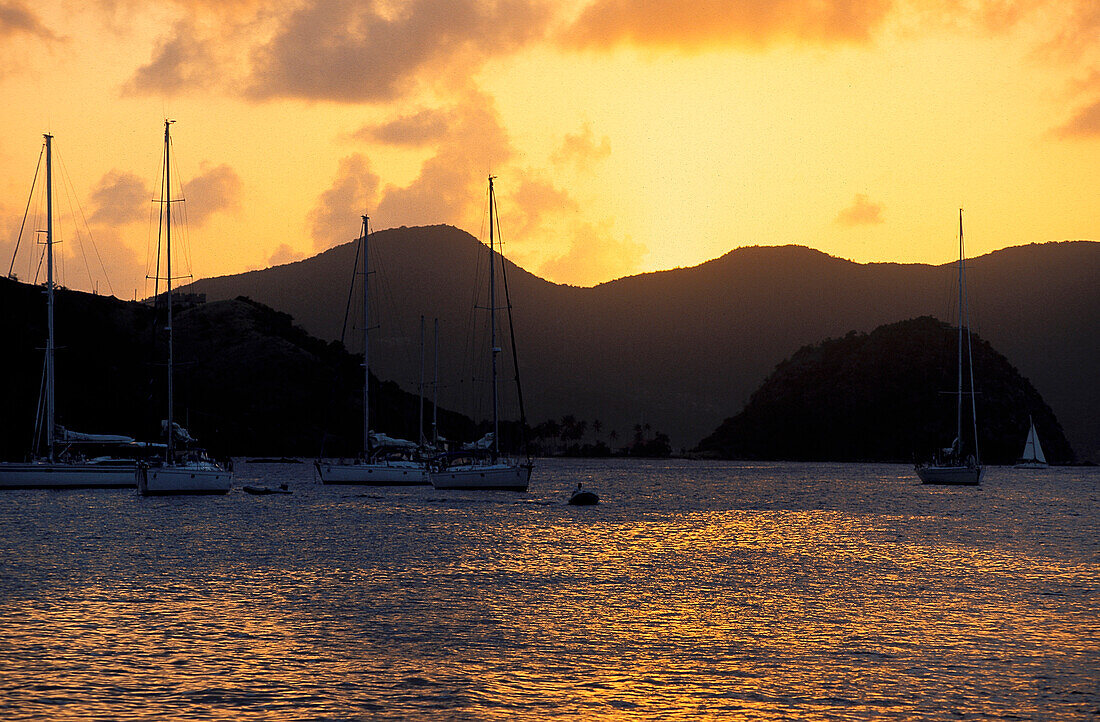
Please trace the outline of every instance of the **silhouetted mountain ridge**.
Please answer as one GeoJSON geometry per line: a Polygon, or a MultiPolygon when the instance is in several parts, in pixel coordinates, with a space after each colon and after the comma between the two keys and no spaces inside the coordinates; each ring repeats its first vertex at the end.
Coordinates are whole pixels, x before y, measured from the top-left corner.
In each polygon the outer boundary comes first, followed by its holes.
{"type": "MultiPolygon", "coordinates": [[[[362,357],[350,354],[340,344],[315,338],[293,324],[291,317],[245,297],[201,304],[181,303],[175,317],[176,417],[205,447],[218,454],[318,455],[323,447],[327,454],[355,454],[362,440],[362,357]]],[[[157,439],[166,410],[164,319],[152,306],[59,289],[56,308],[58,423],[69,428],[90,433],[120,433],[148,440],[157,439]]],[[[40,288],[0,278],[0,337],[6,340],[5,352],[0,358],[0,392],[5,400],[5,412],[0,415],[0,454],[3,458],[22,459],[31,449],[46,331],[44,291],[40,288]]],[[[416,396],[372,376],[372,428],[394,436],[415,439],[419,413],[416,396]]],[[[440,408],[440,426],[444,433],[460,439],[476,438],[479,432],[468,419],[440,408]]]]}
{"type": "MultiPolygon", "coordinates": [[[[778,362],[809,343],[924,315],[951,321],[955,305],[956,265],[859,264],[799,246],[742,247],[698,266],[632,276],[587,288],[551,284],[509,263],[509,279],[530,421],[573,415],[602,421],[605,428],[625,432],[640,421],[669,432],[675,447],[690,447],[741,407],[778,362]]],[[[1055,409],[1080,458],[1100,458],[1100,384],[1093,370],[1100,366],[1100,297],[1095,278],[1100,277],[1100,242],[1074,241],[1009,248],[968,260],[968,281],[974,330],[1002,352],[1055,409]]],[[[374,234],[371,244],[380,261],[372,278],[391,289],[389,309],[376,316],[380,328],[372,333],[372,369],[413,389],[418,375],[419,315],[441,318],[441,405],[472,413],[468,401],[471,379],[457,376],[470,352],[467,332],[474,304],[480,243],[467,233],[448,226],[388,229],[374,234]]],[[[295,264],[195,282],[194,287],[214,299],[246,295],[289,314],[309,332],[326,339],[339,338],[354,255],[354,243],[347,243],[295,264]]]]}

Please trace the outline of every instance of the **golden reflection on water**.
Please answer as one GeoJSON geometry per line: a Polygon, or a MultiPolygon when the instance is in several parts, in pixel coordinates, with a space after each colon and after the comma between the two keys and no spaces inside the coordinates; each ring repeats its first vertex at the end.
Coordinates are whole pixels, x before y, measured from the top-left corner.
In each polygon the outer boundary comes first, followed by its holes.
{"type": "Polygon", "coordinates": [[[96,507],[86,510],[90,534],[69,509],[58,525],[69,544],[57,545],[26,527],[9,533],[26,547],[0,602],[0,713],[6,718],[98,717],[103,718],[288,719],[361,717],[495,719],[689,717],[865,719],[970,716],[1063,717],[1095,709],[1100,651],[1094,612],[1100,574],[1094,552],[1050,554],[1041,537],[1018,545],[986,542],[993,533],[1015,534],[1016,508],[999,520],[929,510],[939,500],[916,491],[905,509],[872,499],[880,511],[775,508],[764,502],[700,509],[620,504],[579,511],[538,497],[493,504],[415,492],[399,497],[335,493],[310,487],[276,505],[232,497],[216,518],[202,505],[133,505],[114,527],[96,507]],[[144,529],[159,519],[157,535],[144,529]]]}

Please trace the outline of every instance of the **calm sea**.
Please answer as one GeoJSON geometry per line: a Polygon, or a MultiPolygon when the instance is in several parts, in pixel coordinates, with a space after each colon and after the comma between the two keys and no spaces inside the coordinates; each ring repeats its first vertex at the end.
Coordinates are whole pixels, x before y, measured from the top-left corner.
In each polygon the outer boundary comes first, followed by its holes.
{"type": "Polygon", "coordinates": [[[310,464],[236,464],[235,491],[221,498],[141,498],[131,491],[7,492],[0,495],[0,718],[395,719],[691,718],[794,719],[1096,719],[1100,712],[1100,469],[990,470],[981,489],[922,487],[905,466],[540,460],[528,494],[320,486],[310,464]],[[569,507],[564,500],[579,481],[602,495],[597,507],[569,507]],[[250,496],[240,486],[286,482],[293,495],[250,496]]]}

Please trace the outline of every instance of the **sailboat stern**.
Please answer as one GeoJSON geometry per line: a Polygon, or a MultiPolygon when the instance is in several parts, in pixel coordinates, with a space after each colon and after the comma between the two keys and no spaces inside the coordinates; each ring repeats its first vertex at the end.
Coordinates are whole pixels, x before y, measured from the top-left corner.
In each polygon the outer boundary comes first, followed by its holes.
{"type": "Polygon", "coordinates": [[[923,484],[938,485],[969,486],[979,485],[984,474],[984,466],[943,466],[929,465],[916,468],[917,473],[923,484]]]}
{"type": "Polygon", "coordinates": [[[231,490],[232,473],[212,463],[195,463],[189,464],[156,466],[140,465],[137,470],[137,483],[139,491],[143,496],[168,495],[225,495],[231,490]]]}

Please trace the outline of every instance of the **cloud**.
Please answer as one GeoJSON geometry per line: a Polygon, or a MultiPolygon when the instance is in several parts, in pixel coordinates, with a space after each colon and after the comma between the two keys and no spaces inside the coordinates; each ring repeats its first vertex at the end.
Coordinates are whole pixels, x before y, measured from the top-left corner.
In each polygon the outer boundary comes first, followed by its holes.
{"type": "Polygon", "coordinates": [[[147,188],[143,180],[133,173],[116,170],[112,170],[103,176],[91,193],[92,212],[89,218],[89,223],[117,225],[123,225],[145,219],[149,217],[153,192],[147,188]]]}
{"type": "MultiPolygon", "coordinates": [[[[88,227],[83,228],[65,212],[58,220],[55,231],[62,242],[55,246],[55,266],[58,283],[67,288],[113,294],[125,299],[134,298],[136,283],[145,276],[144,266],[137,253],[126,244],[119,229],[109,225],[97,226],[93,237],[88,227]]],[[[1,273],[7,275],[9,271],[21,281],[26,283],[43,282],[45,278],[44,246],[36,242],[35,226],[29,218],[15,255],[16,240],[23,220],[23,209],[13,209],[0,206],[0,258],[3,264],[1,273]]]]}
{"type": "Polygon", "coordinates": [[[1053,131],[1054,136],[1063,139],[1100,138],[1100,70],[1093,70],[1089,75],[1079,81],[1074,89],[1074,94],[1084,99],[1076,113],[1064,124],[1053,131]]]}
{"type": "Polygon", "coordinates": [[[55,34],[29,9],[23,3],[16,1],[0,2],[0,39],[19,34],[31,35],[46,40],[56,40],[60,38],[55,34]]]}
{"type": "Polygon", "coordinates": [[[161,38],[150,63],[140,67],[124,87],[123,92],[129,94],[159,93],[215,86],[223,79],[227,64],[221,61],[216,38],[204,36],[204,32],[192,17],[176,22],[169,36],[161,38]]]}
{"type": "Polygon", "coordinates": [[[856,194],[851,205],[841,211],[835,219],[836,224],[850,227],[879,224],[885,222],[882,217],[883,205],[871,202],[866,194],[856,194]]]}
{"type": "Polygon", "coordinates": [[[123,299],[131,299],[142,296],[138,289],[145,281],[145,264],[142,253],[131,248],[126,242],[120,228],[109,226],[98,226],[95,231],[95,239],[81,238],[79,243],[65,244],[66,264],[70,271],[65,283],[72,288],[113,294],[123,299]]]}
{"type": "Polygon", "coordinates": [[[457,104],[443,111],[447,130],[436,142],[436,154],[424,162],[416,179],[406,187],[387,186],[378,205],[380,223],[386,226],[446,223],[473,229],[484,212],[484,185],[488,174],[503,167],[512,156],[513,150],[492,98],[473,90],[466,92],[457,104]]]}
{"type": "MultiPolygon", "coordinates": [[[[88,222],[102,226],[119,226],[150,218],[150,209],[156,192],[147,187],[142,179],[130,172],[112,170],[103,176],[91,193],[92,209],[88,222]]],[[[227,165],[212,166],[206,162],[200,166],[201,174],[184,185],[184,197],[187,201],[187,222],[199,227],[215,212],[239,209],[242,183],[237,173],[227,165]]]]}
{"type": "Polygon", "coordinates": [[[597,144],[590,123],[586,123],[578,134],[566,134],[561,145],[552,157],[553,162],[560,164],[573,163],[580,170],[584,170],[590,167],[593,162],[606,158],[611,154],[610,140],[605,134],[597,144]]]}
{"type": "Polygon", "coordinates": [[[320,195],[314,209],[310,214],[311,232],[316,250],[327,249],[357,236],[361,223],[361,216],[369,211],[379,185],[379,177],[371,171],[367,160],[362,154],[355,154],[341,160],[335,181],[331,187],[320,195]]]}
{"type": "Polygon", "coordinates": [[[521,220],[518,227],[506,229],[509,233],[509,239],[519,241],[539,233],[549,217],[567,212],[577,212],[580,208],[579,203],[565,191],[556,187],[549,181],[528,171],[521,174],[519,183],[514,192],[507,194],[508,217],[521,220]]]}
{"type": "Polygon", "coordinates": [[[1097,51],[1097,39],[1100,35],[1100,5],[1093,0],[1050,0],[1050,2],[1037,2],[1038,7],[1046,16],[1057,17],[1061,15],[1064,19],[1058,24],[1055,32],[1043,48],[1046,53],[1075,61],[1097,51]]]}
{"type": "Polygon", "coordinates": [[[1063,138],[1095,138],[1100,137],[1100,99],[1098,99],[1081,109],[1073,118],[1064,125],[1057,129],[1056,135],[1063,138]]]}
{"type": "Polygon", "coordinates": [[[428,109],[378,125],[364,127],[354,134],[355,139],[366,141],[374,141],[397,146],[420,147],[434,143],[443,138],[453,119],[446,113],[440,110],[428,109]]]}
{"type": "Polygon", "coordinates": [[[652,0],[642,3],[631,0],[596,0],[587,6],[559,38],[566,46],[582,48],[604,48],[625,44],[687,50],[703,50],[717,47],[740,46],[764,47],[783,40],[821,42],[865,42],[883,22],[893,5],[892,0],[751,0],[652,0]]]}
{"type": "Polygon", "coordinates": [[[647,252],[646,247],[627,238],[616,238],[612,235],[610,220],[598,224],[579,223],[572,229],[572,241],[566,253],[542,264],[538,270],[539,275],[560,282],[578,285],[593,285],[611,276],[619,277],[636,272],[647,252]]]}
{"type": "Polygon", "coordinates": [[[230,166],[223,164],[212,167],[208,162],[200,165],[202,173],[184,185],[184,197],[187,201],[187,216],[189,223],[200,226],[213,214],[220,211],[233,211],[239,209],[242,190],[242,183],[240,177],[230,166]]]}
{"type": "Polygon", "coordinates": [[[55,44],[65,42],[66,38],[57,35],[30,9],[23,3],[16,0],[0,0],[0,79],[21,75],[30,64],[36,53],[40,52],[43,45],[52,51],[55,44]]]}
{"type": "Polygon", "coordinates": [[[401,3],[355,0],[331,0],[305,4],[289,15],[268,42],[257,47],[252,55],[253,69],[249,93],[259,99],[292,97],[346,102],[379,102],[399,98],[417,85],[422,74],[432,71],[434,80],[458,72],[461,86],[480,66],[484,59],[520,46],[543,33],[553,4],[545,0],[411,0],[401,3]]]}
{"type": "Polygon", "coordinates": [[[267,262],[268,266],[274,266],[288,264],[302,259],[305,255],[287,244],[282,244],[272,253],[267,262]]]}

